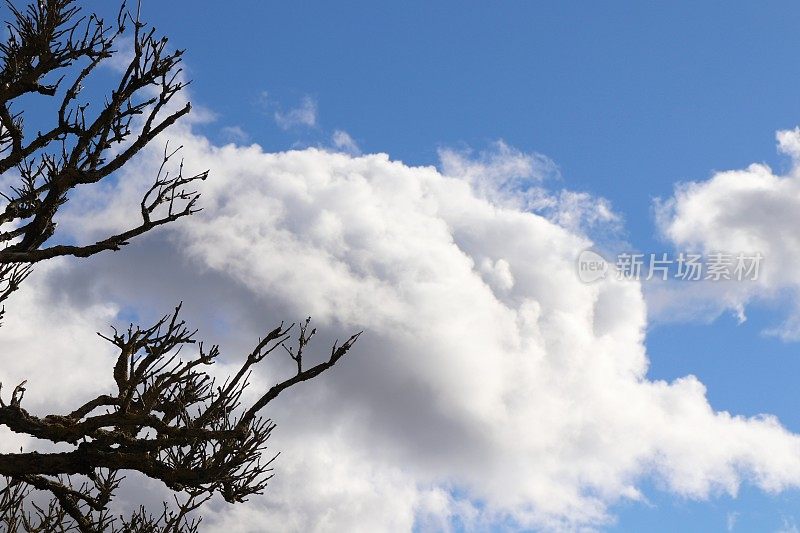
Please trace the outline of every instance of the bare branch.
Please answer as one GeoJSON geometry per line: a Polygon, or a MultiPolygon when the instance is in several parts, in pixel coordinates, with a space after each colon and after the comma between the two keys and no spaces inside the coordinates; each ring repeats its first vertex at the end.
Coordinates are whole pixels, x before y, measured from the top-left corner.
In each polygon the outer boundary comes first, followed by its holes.
{"type": "Polygon", "coordinates": [[[315,332],[307,319],[300,325],[296,347],[288,344],[290,328],[277,327],[267,333],[244,359],[238,371],[221,386],[203,369],[213,364],[220,352],[216,345],[208,349],[195,339],[196,331],[189,329],[180,317],[181,305],[148,328],[130,327],[124,331],[101,336],[117,348],[119,354],[113,371],[116,391],[93,398],[66,415],[51,414],[40,418],[27,412],[22,406],[25,381],[15,388],[8,405],[0,399],[0,423],[14,431],[53,442],[73,445],[73,450],[65,452],[0,454],[0,474],[54,494],[63,511],[80,525],[79,500],[96,511],[103,508],[103,501],[53,479],[66,475],[91,476],[98,468],[113,471],[133,470],[160,481],[175,491],[191,491],[198,496],[218,493],[231,503],[245,501],[250,495],[262,493],[272,475],[272,464],[277,455],[263,459],[269,437],[276,425],[270,420],[259,417],[259,413],[284,390],[317,376],[337,363],[350,349],[361,334],[354,335],[340,346],[336,343],[325,361],[304,369],[300,363],[315,332]],[[254,367],[282,346],[296,363],[297,373],[272,387],[249,406],[242,405],[241,399],[254,367]],[[184,347],[194,347],[195,355],[185,360],[179,357],[184,347]]]}
{"type": "MultiPolygon", "coordinates": [[[[180,306],[148,328],[133,327],[102,336],[119,350],[113,369],[114,389],[87,400],[67,413],[38,416],[23,408],[27,380],[17,384],[5,398],[0,383],[0,424],[19,434],[56,443],[68,451],[38,453],[34,451],[0,454],[0,473],[7,483],[0,490],[0,524],[6,531],[167,533],[196,532],[200,523],[188,515],[215,493],[234,504],[266,489],[277,454],[264,455],[275,423],[259,414],[286,389],[317,376],[334,366],[351,348],[361,333],[334,347],[324,361],[309,365],[308,345],[315,333],[308,318],[299,325],[295,345],[289,341],[293,326],[279,325],[260,339],[233,375],[220,385],[207,371],[219,355],[219,346],[205,347],[180,318],[180,306]],[[181,496],[154,515],[142,507],[126,517],[111,517],[107,507],[127,470],[159,480],[181,496]],[[295,372],[245,405],[242,400],[254,368],[281,347],[294,363],[295,372]],[[49,504],[30,496],[41,491],[49,496],[49,504]]],[[[182,50],[170,49],[167,39],[145,25],[122,4],[115,22],[110,25],[94,14],[83,16],[73,0],[37,0],[21,10],[7,0],[10,15],[5,42],[0,43],[0,174],[14,175],[16,182],[0,194],[0,305],[21,286],[35,263],[61,256],[84,257],[123,247],[134,238],[199,211],[197,185],[208,176],[207,171],[184,178],[183,164],[166,142],[162,163],[131,221],[123,229],[88,243],[69,243],[57,230],[58,213],[78,189],[107,181],[168,128],[191,111],[191,105],[175,98],[186,87],[181,70],[182,50]],[[126,32],[132,33],[132,56],[101,105],[81,99],[83,86],[90,83],[99,66],[116,53],[115,45],[126,32]],[[43,98],[53,102],[54,120],[39,132],[26,124],[26,112],[18,105],[43,98]]]]}
{"type": "Polygon", "coordinates": [[[170,105],[187,84],[181,78],[182,50],[169,50],[167,40],[129,13],[123,2],[115,24],[109,25],[96,15],[83,16],[73,0],[40,0],[21,10],[7,2],[13,19],[8,24],[8,39],[0,45],[0,173],[14,169],[19,176],[19,184],[0,194],[5,201],[0,203],[0,265],[0,283],[5,282],[7,291],[0,290],[0,303],[19,286],[33,263],[61,256],[87,257],[103,251],[118,250],[132,239],[163,225],[197,212],[198,192],[186,188],[192,182],[205,179],[207,172],[187,178],[181,176],[167,177],[159,172],[152,189],[145,194],[141,223],[88,244],[45,246],[56,235],[56,215],[77,187],[98,183],[114,174],[160,134],[191,110],[188,103],[169,113],[170,105]],[[81,90],[101,63],[115,54],[115,44],[128,28],[133,28],[133,55],[118,82],[96,114],[90,116],[89,103],[79,102],[81,90]],[[15,112],[14,107],[20,97],[28,94],[58,99],[56,123],[47,131],[27,132],[23,111],[15,112]]]}

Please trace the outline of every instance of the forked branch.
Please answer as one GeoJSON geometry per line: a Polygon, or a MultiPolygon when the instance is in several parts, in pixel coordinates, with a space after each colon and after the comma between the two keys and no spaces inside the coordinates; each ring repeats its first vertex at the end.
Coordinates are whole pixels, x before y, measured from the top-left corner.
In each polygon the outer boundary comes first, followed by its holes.
{"type": "Polygon", "coordinates": [[[307,320],[300,326],[296,346],[288,346],[292,328],[281,325],[268,332],[245,358],[236,373],[220,384],[205,371],[219,356],[219,346],[206,347],[195,339],[196,331],[189,329],[179,315],[180,306],[149,328],[130,327],[103,337],[119,350],[113,372],[115,391],[92,398],[68,413],[36,417],[22,407],[24,383],[15,388],[8,403],[0,399],[0,422],[13,431],[55,443],[71,445],[74,449],[65,452],[0,454],[0,474],[12,479],[12,485],[22,483],[53,494],[57,502],[55,506],[78,524],[95,524],[119,482],[106,480],[100,489],[94,486],[99,495],[92,495],[85,489],[73,489],[62,477],[80,475],[94,480],[103,479],[98,472],[136,471],[161,482],[174,491],[187,491],[197,498],[218,493],[229,503],[242,502],[252,495],[262,493],[272,475],[272,464],[277,455],[264,457],[267,441],[276,424],[260,415],[263,408],[288,388],[317,376],[334,365],[351,349],[361,333],[354,335],[340,345],[335,344],[327,358],[305,369],[298,366],[293,375],[277,383],[248,405],[243,405],[242,397],[254,367],[282,346],[289,354],[301,354],[310,339],[307,320]],[[187,348],[193,350],[193,355],[183,360],[187,348]]]}

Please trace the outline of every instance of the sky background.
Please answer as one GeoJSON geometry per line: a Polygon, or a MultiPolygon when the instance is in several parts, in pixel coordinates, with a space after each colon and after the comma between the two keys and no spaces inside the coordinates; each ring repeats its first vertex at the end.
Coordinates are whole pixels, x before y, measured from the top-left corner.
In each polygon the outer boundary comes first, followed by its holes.
{"type": "MultiPolygon", "coordinates": [[[[765,162],[777,176],[793,172],[793,158],[778,152],[775,133],[800,125],[800,65],[795,57],[800,44],[800,6],[793,2],[483,2],[222,2],[144,2],[142,17],[170,36],[171,42],[187,50],[186,67],[193,102],[212,118],[192,127],[217,145],[258,143],[266,153],[306,147],[334,148],[336,132],[346,132],[353,144],[340,134],[338,148],[368,154],[381,152],[410,166],[439,165],[442,149],[479,154],[500,140],[522,153],[544,155],[558,166],[543,182],[543,187],[586,192],[607,199],[622,222],[613,237],[645,252],[671,252],[678,248],[656,224],[655,198],[670,199],[677,183],[708,180],[718,172],[765,162]]],[[[730,310],[698,314],[685,321],[651,315],[647,324],[648,379],[669,381],[692,373],[705,385],[712,408],[742,415],[775,414],[790,432],[800,432],[800,344],[764,333],[783,321],[794,307],[794,281],[767,286],[770,297],[754,301],[747,295],[747,320],[741,324],[730,310]]],[[[798,531],[800,494],[795,488],[772,496],[746,483],[736,498],[721,494],[700,502],[664,491],[657,481],[639,484],[649,502],[623,502],[610,508],[618,523],[601,527],[606,531],[798,531]]],[[[101,1],[87,2],[103,10],[101,1]]]]}
{"type": "MultiPolygon", "coordinates": [[[[242,2],[232,7],[208,1],[144,6],[144,15],[189,51],[187,59],[195,100],[219,116],[208,128],[210,136],[222,125],[238,126],[269,151],[325,141],[333,129],[345,129],[365,152],[384,152],[411,165],[437,163],[437,149],[444,146],[482,148],[498,138],[523,151],[543,153],[558,163],[564,186],[606,197],[624,218],[628,240],[640,250],[670,250],[657,236],[652,211],[652,197],[669,197],[676,182],[705,179],[713,171],[740,167],[761,160],[781,170],[789,164],[775,152],[774,131],[798,125],[800,68],[794,52],[800,45],[800,10],[794,2],[746,3],[710,2],[624,2],[508,3],[242,2]],[[294,109],[307,95],[318,105],[317,128],[284,132],[262,108],[265,91],[270,101],[294,109]]],[[[713,407],[743,414],[776,413],[791,430],[800,430],[800,389],[795,384],[800,371],[797,345],[760,335],[773,314],[767,308],[741,325],[726,315],[710,324],[651,326],[647,342],[652,378],[672,379],[692,372],[707,384],[713,407]]],[[[757,524],[771,514],[778,526],[799,502],[800,498],[770,500],[747,494],[738,500],[702,505],[659,500],[653,508],[622,509],[620,531],[684,520],[687,527],[697,519],[713,527],[729,512],[753,513],[757,524]]]]}

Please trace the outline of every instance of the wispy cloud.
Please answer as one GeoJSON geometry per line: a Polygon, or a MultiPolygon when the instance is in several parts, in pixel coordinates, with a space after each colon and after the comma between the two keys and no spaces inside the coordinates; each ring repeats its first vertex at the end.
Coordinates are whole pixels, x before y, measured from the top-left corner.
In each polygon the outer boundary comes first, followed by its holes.
{"type": "Polygon", "coordinates": [[[553,190],[552,184],[560,179],[560,173],[556,163],[543,154],[523,152],[501,140],[493,142],[488,148],[475,153],[470,149],[441,148],[438,152],[442,174],[457,177],[470,183],[477,194],[493,201],[516,206],[521,209],[535,211],[569,230],[594,236],[602,234],[602,240],[617,240],[621,234],[622,218],[612,210],[611,203],[606,199],[586,193],[562,189],[553,190]]]}
{"type": "Polygon", "coordinates": [[[729,532],[733,531],[737,522],[739,516],[739,512],[729,512],[726,516],[726,528],[729,532]]]}
{"type": "Polygon", "coordinates": [[[226,126],[221,129],[222,137],[226,140],[230,142],[238,143],[242,143],[247,142],[250,138],[249,134],[245,130],[239,126],[226,126]]]}
{"type": "Polygon", "coordinates": [[[304,96],[298,107],[287,110],[289,111],[276,110],[273,115],[275,120],[279,127],[286,130],[296,127],[315,127],[317,124],[317,103],[311,96],[304,96]]]}
{"type": "Polygon", "coordinates": [[[793,517],[788,517],[784,516],[782,519],[782,526],[774,533],[800,533],[793,517]]]}
{"type": "Polygon", "coordinates": [[[359,146],[355,141],[346,131],[340,130],[335,130],[332,136],[332,140],[334,147],[341,151],[356,155],[361,153],[359,146]]]}

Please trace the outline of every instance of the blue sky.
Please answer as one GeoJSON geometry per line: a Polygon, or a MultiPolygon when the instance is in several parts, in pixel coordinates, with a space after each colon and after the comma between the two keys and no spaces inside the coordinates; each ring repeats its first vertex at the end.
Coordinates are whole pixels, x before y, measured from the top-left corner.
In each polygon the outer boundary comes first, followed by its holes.
{"type": "MultiPolygon", "coordinates": [[[[209,138],[225,142],[224,128],[236,127],[268,151],[328,143],[334,130],[345,130],[365,153],[383,152],[410,165],[436,164],[441,147],[481,150],[500,138],[520,151],[542,153],[559,165],[561,180],[553,185],[608,198],[624,220],[625,237],[638,250],[669,251],[673,246],[658,236],[652,199],[670,197],[677,182],[708,179],[713,172],[766,162],[779,174],[791,167],[790,159],[776,151],[775,132],[800,125],[800,66],[795,55],[800,46],[800,6],[793,2],[502,2],[221,2],[182,1],[144,3],[143,16],[187,50],[186,63],[194,102],[216,114],[215,120],[198,127],[209,138]],[[281,128],[272,115],[301,106],[306,98],[316,104],[314,127],[281,128]]],[[[748,307],[748,320],[741,325],[728,313],[709,323],[650,324],[647,340],[651,378],[669,380],[691,373],[701,378],[713,408],[746,415],[773,413],[792,431],[800,431],[800,345],[762,334],[782,318],[785,301],[748,307]]],[[[795,491],[772,497],[745,487],[738,498],[722,497],[704,503],[683,500],[650,487],[644,488],[651,504],[625,504],[615,509],[619,523],[608,531],[725,531],[728,517],[736,515],[736,531],[774,531],[800,520],[800,494],[795,491]]]]}

